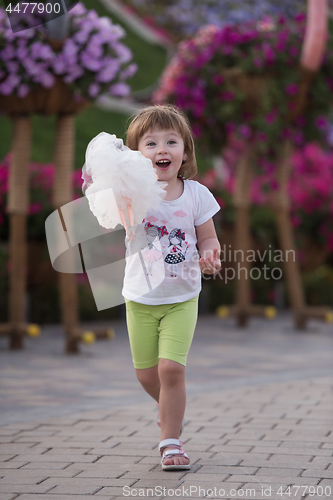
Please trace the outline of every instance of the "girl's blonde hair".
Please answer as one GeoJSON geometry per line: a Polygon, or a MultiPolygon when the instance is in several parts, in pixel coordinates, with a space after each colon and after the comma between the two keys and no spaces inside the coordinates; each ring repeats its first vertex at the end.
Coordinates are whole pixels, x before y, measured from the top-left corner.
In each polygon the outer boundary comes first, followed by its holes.
{"type": "Polygon", "coordinates": [[[133,116],[127,131],[126,146],[133,150],[138,150],[138,145],[141,138],[150,130],[167,130],[172,129],[177,131],[183,139],[184,145],[184,151],[186,158],[179,171],[178,176],[188,180],[194,177],[197,172],[197,165],[195,155],[195,148],[190,126],[189,122],[186,116],[180,109],[173,105],[167,104],[165,105],[157,105],[149,106],[141,110],[138,114],[133,116]]]}

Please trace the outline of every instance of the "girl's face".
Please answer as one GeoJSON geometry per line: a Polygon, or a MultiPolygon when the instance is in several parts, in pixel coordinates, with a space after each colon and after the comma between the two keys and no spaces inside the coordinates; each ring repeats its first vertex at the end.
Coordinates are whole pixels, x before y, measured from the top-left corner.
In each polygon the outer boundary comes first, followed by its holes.
{"type": "Polygon", "coordinates": [[[184,143],[182,138],[178,132],[172,129],[168,130],[150,130],[143,136],[141,138],[138,145],[138,149],[142,154],[144,156],[152,161],[154,167],[156,168],[158,179],[164,181],[176,180],[180,168],[184,159],[184,143]]]}

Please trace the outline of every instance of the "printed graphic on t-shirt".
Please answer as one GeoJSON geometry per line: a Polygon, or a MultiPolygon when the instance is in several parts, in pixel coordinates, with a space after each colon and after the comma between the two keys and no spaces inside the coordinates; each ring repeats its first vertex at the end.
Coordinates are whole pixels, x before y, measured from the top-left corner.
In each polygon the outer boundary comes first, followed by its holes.
{"type": "Polygon", "coordinates": [[[168,237],[169,241],[168,252],[164,260],[169,266],[169,277],[173,278],[177,277],[177,265],[185,261],[186,256],[189,246],[185,240],[185,232],[178,228],[173,228],[168,237]]]}
{"type": "Polygon", "coordinates": [[[158,270],[154,264],[162,258],[163,256],[159,242],[164,235],[168,236],[168,241],[167,254],[164,259],[164,261],[167,265],[168,270],[166,277],[177,278],[177,264],[181,264],[185,261],[189,246],[187,241],[185,241],[185,231],[179,228],[175,228],[169,233],[165,225],[161,226],[144,221],[144,225],[147,242],[147,246],[142,251],[142,255],[146,265],[147,274],[153,277],[154,267],[158,270]]]}
{"type": "Polygon", "coordinates": [[[147,222],[144,226],[148,243],[147,247],[142,251],[142,256],[146,263],[147,273],[148,275],[153,276],[153,270],[154,262],[159,261],[163,256],[161,249],[159,244],[157,249],[156,241],[158,241],[162,238],[164,234],[168,234],[168,231],[166,230],[166,226],[161,227],[147,222]]]}

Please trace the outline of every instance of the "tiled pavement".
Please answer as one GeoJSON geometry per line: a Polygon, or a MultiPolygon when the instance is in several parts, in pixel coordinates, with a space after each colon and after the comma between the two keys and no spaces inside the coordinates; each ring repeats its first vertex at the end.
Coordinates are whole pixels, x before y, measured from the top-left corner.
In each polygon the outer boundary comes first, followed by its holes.
{"type": "Polygon", "coordinates": [[[182,437],[193,466],[191,471],[161,471],[157,447],[159,439],[155,407],[136,381],[132,366],[125,324],[121,321],[115,322],[116,338],[112,341],[100,341],[90,346],[83,346],[80,356],[63,356],[63,341],[59,327],[47,327],[39,339],[27,339],[25,351],[9,352],[4,338],[0,343],[1,404],[0,425],[0,500],[72,500],[142,498],[161,498],[288,499],[333,499],[333,361],[333,334],[331,326],[312,322],[306,332],[294,331],[289,315],[285,315],[270,323],[261,319],[253,320],[249,329],[241,330],[235,327],[232,320],[223,321],[211,316],[201,316],[188,360],[186,425],[182,437]]]}

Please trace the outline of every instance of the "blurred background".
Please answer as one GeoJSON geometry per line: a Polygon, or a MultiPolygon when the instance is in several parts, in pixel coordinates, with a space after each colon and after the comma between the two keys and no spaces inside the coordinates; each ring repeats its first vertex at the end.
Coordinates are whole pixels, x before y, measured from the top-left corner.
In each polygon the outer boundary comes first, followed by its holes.
{"type": "MultiPolygon", "coordinates": [[[[261,148],[260,161],[256,162],[251,188],[250,230],[251,248],[263,253],[280,249],[273,209],[269,205],[270,194],[276,190],[274,168],[278,146],[289,133],[294,145],[288,189],[291,216],[306,303],[314,306],[333,305],[333,33],[332,2],[330,2],[329,39],[322,67],[312,81],[306,110],[290,128],[286,122],[301,77],[297,74],[305,29],[306,0],[273,1],[185,0],[85,0],[73,8],[68,39],[72,40],[64,52],[45,53],[43,26],[17,33],[9,36],[7,16],[2,8],[0,42],[0,89],[1,103],[12,95],[23,100],[36,85],[52,88],[54,75],[62,77],[77,98],[87,100],[90,105],[75,115],[75,155],[72,182],[75,198],[81,197],[81,171],[88,142],[102,130],[124,139],[128,118],[139,108],[153,102],[176,102],[189,115],[197,141],[198,179],[212,191],[222,208],[215,220],[221,245],[232,249],[235,229],[235,211],[232,201],[235,185],[235,168],[244,140],[252,136],[261,148]],[[269,75],[274,100],[266,102],[261,113],[239,114],[245,95],[222,87],[226,81],[221,68],[237,67],[252,75],[269,75]],[[85,70],[70,73],[72,55],[93,45],[98,53],[98,42],[93,37],[105,28],[112,31],[114,39],[124,47],[114,46],[100,78],[91,60],[96,59],[92,48],[89,61],[80,61],[85,70]],[[112,23],[98,24],[93,14],[90,19],[95,25],[90,28],[86,16],[92,9],[99,18],[108,18],[112,23]],[[112,76],[112,57],[119,63],[112,76]],[[33,69],[23,62],[28,59],[34,63],[33,69]],[[22,80],[8,79],[9,74],[18,76],[22,80]],[[15,45],[14,54],[7,48],[15,45]],[[43,73],[43,78],[32,78],[43,73]],[[30,78],[22,76],[25,70],[30,78]]],[[[50,200],[55,171],[53,160],[56,115],[33,114],[31,159],[29,163],[30,181],[29,215],[27,224],[28,254],[26,305],[27,323],[60,323],[60,306],[57,273],[51,265],[45,237],[45,219],[55,210],[50,200]]],[[[9,220],[7,209],[13,128],[13,119],[2,104],[0,110],[0,322],[8,321],[9,265],[9,220]]],[[[251,302],[260,305],[273,305],[282,310],[290,305],[284,279],[266,279],[262,276],[251,281],[251,302]]],[[[235,300],[235,279],[227,283],[218,277],[203,282],[201,312],[214,313],[219,306],[233,304],[235,300]]],[[[98,312],[86,274],[78,274],[79,316],[82,321],[107,320],[123,316],[122,306],[98,312]]],[[[279,262],[272,262],[268,257],[251,263],[256,267],[280,267],[279,262]]]]}

